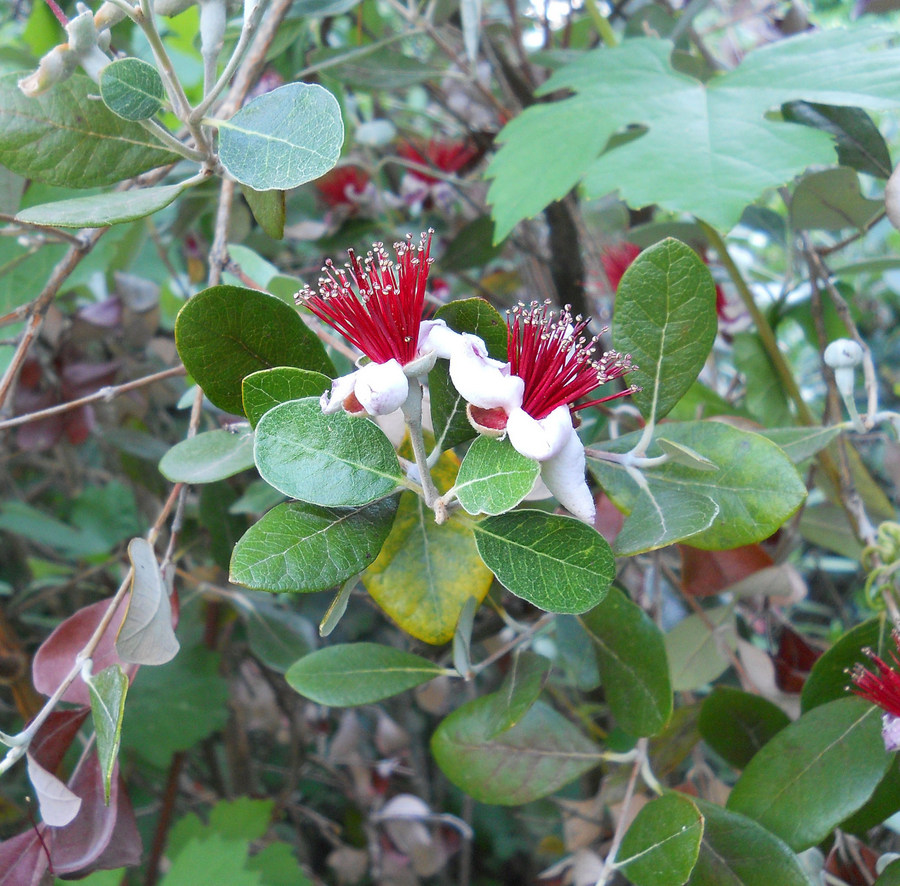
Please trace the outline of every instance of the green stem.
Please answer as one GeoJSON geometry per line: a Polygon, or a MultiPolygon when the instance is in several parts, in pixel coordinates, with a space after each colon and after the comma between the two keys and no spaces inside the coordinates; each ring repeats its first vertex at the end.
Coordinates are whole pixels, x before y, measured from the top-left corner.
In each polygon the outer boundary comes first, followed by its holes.
{"type": "Polygon", "coordinates": [[[616,46],[618,42],[614,31],[608,20],[600,11],[596,0],[586,0],[586,7],[591,20],[604,43],[607,47],[611,48],[616,46]]]}
{"type": "Polygon", "coordinates": [[[409,395],[402,409],[410,435],[410,439],[414,457],[420,476],[425,503],[427,507],[432,508],[439,497],[437,490],[433,482],[427,460],[427,454],[423,436],[422,419],[422,386],[415,380],[411,378],[409,395]]]}

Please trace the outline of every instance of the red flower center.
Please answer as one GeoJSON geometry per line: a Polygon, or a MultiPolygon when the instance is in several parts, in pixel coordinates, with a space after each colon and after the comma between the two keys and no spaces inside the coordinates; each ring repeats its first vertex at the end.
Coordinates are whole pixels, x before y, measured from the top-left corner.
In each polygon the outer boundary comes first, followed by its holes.
{"type": "Polygon", "coordinates": [[[539,421],[561,405],[567,405],[574,411],[624,396],[632,392],[632,388],[578,405],[573,403],[607,381],[620,377],[631,368],[630,357],[613,351],[604,352],[597,360],[595,354],[598,338],[587,339],[582,334],[590,321],[579,316],[572,317],[568,305],[556,318],[546,303],[532,302],[530,306],[518,305],[508,313],[507,322],[509,332],[507,354],[512,372],[525,382],[522,409],[539,421]]]}
{"type": "Polygon", "coordinates": [[[294,297],[298,304],[303,304],[320,319],[336,330],[374,362],[383,363],[395,358],[402,366],[410,362],[416,357],[427,279],[431,264],[430,251],[433,230],[422,234],[418,245],[413,244],[410,236],[404,241],[394,244],[396,263],[389,258],[381,243],[376,243],[362,262],[352,250],[348,250],[349,260],[344,270],[336,268],[330,258],[323,269],[326,276],[319,279],[317,294],[308,285],[294,297]]]}
{"type": "MultiPolygon", "coordinates": [[[[900,673],[871,650],[865,649],[866,654],[878,669],[878,674],[858,664],[853,668],[851,675],[853,692],[873,703],[895,717],[900,717],[900,673]]],[[[900,660],[892,650],[890,656],[897,668],[900,668],[900,660]]],[[[893,637],[895,645],[900,649],[900,636],[895,630],[893,637]]]]}

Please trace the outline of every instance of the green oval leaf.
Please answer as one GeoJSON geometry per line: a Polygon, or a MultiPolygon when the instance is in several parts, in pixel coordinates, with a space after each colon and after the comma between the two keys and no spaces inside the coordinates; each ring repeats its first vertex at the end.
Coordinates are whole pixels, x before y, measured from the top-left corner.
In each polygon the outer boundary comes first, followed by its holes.
{"type": "Polygon", "coordinates": [[[701,687],[711,682],[724,672],[730,662],[724,651],[725,647],[735,650],[737,643],[732,606],[725,605],[705,610],[702,617],[698,614],[689,615],[673,627],[665,636],[665,643],[673,689],[677,691],[690,691],[701,687]]]}
{"type": "Polygon", "coordinates": [[[547,680],[550,669],[550,662],[544,657],[529,651],[522,651],[513,657],[512,664],[499,691],[491,695],[494,705],[494,721],[487,733],[491,736],[498,735],[509,730],[521,720],[537,700],[547,680]]]}
{"type": "Polygon", "coordinates": [[[633,394],[631,399],[647,419],[657,421],[668,413],[695,381],[708,356],[717,332],[715,285],[709,270],[693,249],[673,238],[668,238],[640,253],[624,274],[617,289],[613,322],[613,344],[618,351],[630,354],[637,369],[628,376],[630,382],[641,386],[642,390],[633,394]]]}
{"type": "Polygon", "coordinates": [[[275,297],[258,291],[236,286],[221,285],[209,288],[192,297],[180,310],[175,325],[176,346],[186,368],[213,404],[230,413],[242,414],[242,379],[254,372],[279,366],[292,366],[333,376],[334,368],[317,336],[308,328],[296,310],[275,297]]]}
{"type": "Polygon", "coordinates": [[[597,531],[574,518],[549,514],[534,510],[521,510],[515,512],[487,518],[472,525],[478,550],[487,566],[512,593],[549,612],[578,614],[594,607],[603,599],[615,574],[614,559],[608,544],[597,531]]]}
{"type": "Polygon", "coordinates": [[[164,455],[159,464],[159,471],[170,481],[196,484],[213,482],[232,476],[253,466],[254,462],[252,430],[234,434],[223,429],[200,433],[175,445],[164,455]]]}
{"type": "Polygon", "coordinates": [[[784,428],[762,429],[756,432],[778,445],[794,464],[799,464],[816,454],[842,432],[840,424],[830,426],[814,426],[795,428],[784,428]]]}
{"type": "Polygon", "coordinates": [[[253,428],[266,412],[283,402],[310,397],[318,397],[330,387],[331,379],[321,373],[290,367],[278,367],[253,373],[243,378],[242,387],[243,409],[253,428]]]}
{"type": "Polygon", "coordinates": [[[531,490],[540,471],[539,463],[518,453],[506,439],[500,441],[482,435],[473,442],[461,464],[455,486],[457,496],[464,509],[470,514],[498,515],[510,510],[522,501],[531,490]]]}
{"type": "MultiPolygon", "coordinates": [[[[450,379],[446,361],[439,361],[429,375],[429,387],[433,425],[437,444],[441,450],[447,450],[475,437],[476,433],[466,417],[466,402],[457,392],[450,379]]],[[[454,301],[438,309],[434,318],[444,320],[450,328],[461,333],[465,332],[477,335],[482,338],[491,357],[505,361],[507,357],[507,326],[501,314],[481,297],[454,301]]]]}
{"type": "Polygon", "coordinates": [[[757,752],[772,738],[790,723],[788,716],[773,703],[764,698],[729,687],[717,686],[703,703],[697,725],[704,740],[729,763],[738,769],[743,769],[757,752]]]}
{"type": "Polygon", "coordinates": [[[652,801],[643,807],[633,821],[624,837],[617,856],[616,865],[635,886],[684,886],[697,860],[704,829],[704,819],[694,802],[686,796],[675,793],[668,793],[652,801]]]}
{"type": "Polygon", "coordinates": [[[606,700],[619,726],[633,736],[648,736],[657,734],[664,728],[672,713],[673,699],[664,639],[660,630],[643,610],[631,602],[617,587],[611,587],[603,602],[579,618],[593,644],[606,700]]]}
{"type": "Polygon", "coordinates": [[[440,666],[420,656],[397,649],[373,643],[354,643],[330,646],[303,657],[287,670],[285,677],[289,685],[300,694],[320,704],[342,707],[373,703],[422,684],[444,672],[440,666]]]}
{"type": "Polygon", "coordinates": [[[529,802],[551,793],[600,763],[601,751],[564,717],[542,702],[536,702],[513,728],[498,734],[493,731],[497,722],[497,700],[489,695],[466,703],[444,719],[432,737],[431,748],[435,760],[451,782],[480,802],[501,805],[514,805],[529,802]]]}
{"type": "Polygon", "coordinates": [[[366,568],[376,557],[389,533],[397,507],[397,497],[390,497],[359,508],[337,510],[299,502],[277,505],[248,530],[235,546],[230,563],[230,580],[248,587],[275,592],[311,592],[333,587],[366,568]]]}
{"type": "Polygon", "coordinates": [[[704,817],[704,832],[697,861],[688,882],[687,886],[791,886],[811,886],[811,882],[796,856],[784,842],[751,819],[697,798],[692,799],[704,817]]]}
{"type": "Polygon", "coordinates": [[[18,221],[51,226],[80,228],[100,227],[128,222],[150,215],[172,203],[187,186],[182,184],[113,192],[37,205],[23,210],[15,216],[18,221]]]}
{"type": "Polygon", "coordinates": [[[344,137],[343,124],[339,105],[330,92],[317,84],[293,83],[275,89],[252,100],[227,121],[215,121],[219,131],[219,157],[226,170],[240,183],[259,191],[291,189],[321,176],[337,163],[344,137]]]}
{"type": "Polygon", "coordinates": [[[286,213],[286,196],[284,190],[273,190],[259,191],[241,184],[241,191],[253,215],[265,234],[273,239],[279,240],[283,238],[286,213]]]}
{"type": "MultiPolygon", "coordinates": [[[[600,459],[588,458],[589,468],[605,491],[621,510],[631,513],[643,491],[655,498],[665,495],[664,489],[675,494],[666,497],[667,509],[677,508],[678,496],[681,492],[688,496],[705,495],[719,506],[718,517],[709,528],[690,536],[690,544],[701,549],[722,550],[753,543],[767,538],[799,508],[806,496],[806,488],[794,465],[778,447],[760,435],[741,430],[717,421],[668,423],[659,431],[668,439],[693,450],[717,466],[715,471],[698,471],[680,464],[670,462],[644,471],[646,485],[643,489],[620,464],[600,459]]],[[[602,448],[619,453],[628,452],[638,441],[641,433],[635,432],[604,444],[602,448]]],[[[655,442],[650,444],[647,454],[651,456],[662,454],[655,442]]]]}
{"type": "Polygon", "coordinates": [[[97,91],[96,83],[78,73],[38,97],[26,97],[17,87],[18,73],[0,76],[0,164],[21,175],[50,184],[71,188],[85,188],[110,185],[135,176],[150,169],[175,162],[179,157],[163,147],[136,123],[125,121],[115,115],[102,103],[91,98],[97,91]]]}
{"type": "Polygon", "coordinates": [[[804,713],[830,701],[847,697],[850,680],[847,671],[857,663],[866,664],[867,658],[863,649],[870,648],[881,657],[885,657],[888,650],[896,649],[891,636],[892,626],[888,618],[883,615],[867,621],[849,630],[816,660],[801,692],[801,708],[804,713]]]}
{"type": "Polygon", "coordinates": [[[134,58],[117,59],[101,70],[99,82],[101,97],[108,108],[116,115],[126,120],[137,121],[151,118],[161,109],[166,97],[165,89],[161,77],[154,66],[140,59],[134,58]]]}
{"type": "Polygon", "coordinates": [[[348,416],[345,412],[323,415],[317,397],[283,403],[266,412],[257,425],[254,456],[260,475],[272,486],[292,498],[328,507],[351,507],[367,503],[390,494],[403,477],[396,454],[388,439],[375,423],[365,418],[348,416]]]}
{"type": "Polygon", "coordinates": [[[614,542],[614,550],[617,556],[628,556],[661,548],[679,541],[685,541],[709,528],[719,513],[719,507],[713,499],[707,495],[688,490],[642,489],[614,542]]]}
{"type": "Polygon", "coordinates": [[[881,719],[879,710],[861,698],[844,698],[817,707],[781,731],[752,758],[730,794],[728,808],[749,816],[779,836],[797,852],[823,841],[833,828],[867,801],[887,769],[890,761],[881,736],[881,719]]]}
{"type": "Polygon", "coordinates": [[[815,230],[838,231],[851,228],[862,231],[885,208],[883,199],[875,200],[864,197],[861,190],[859,177],[853,169],[842,166],[834,169],[807,172],[799,181],[790,202],[791,225],[794,230],[815,230]]]}
{"type": "Polygon", "coordinates": [[[87,680],[90,694],[92,718],[96,735],[97,749],[103,780],[105,801],[108,805],[110,798],[110,785],[117,757],[121,739],[121,732],[125,709],[125,700],[130,680],[118,664],[113,664],[87,680]]]}

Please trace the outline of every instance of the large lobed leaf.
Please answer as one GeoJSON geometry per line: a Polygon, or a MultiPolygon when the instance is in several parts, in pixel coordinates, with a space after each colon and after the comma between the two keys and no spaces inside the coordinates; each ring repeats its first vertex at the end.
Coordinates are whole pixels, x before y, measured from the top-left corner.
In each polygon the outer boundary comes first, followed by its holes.
{"type": "Polygon", "coordinates": [[[488,197],[494,208],[497,240],[505,237],[520,220],[533,216],[582,181],[590,197],[616,192],[633,208],[655,203],[666,209],[690,212],[725,231],[737,223],[745,206],[768,188],[780,186],[811,165],[835,162],[834,143],[825,131],[766,118],[766,113],[792,100],[875,108],[895,107],[900,99],[900,81],[890,75],[900,60],[900,50],[877,48],[893,35],[873,30],[832,30],[805,34],[751,51],[737,69],[718,74],[705,83],[672,68],[670,41],[647,38],[628,39],[618,47],[593,50],[558,71],[537,90],[541,96],[568,89],[576,94],[557,102],[535,104],[509,123],[499,135],[503,145],[487,171],[493,182],[488,197]],[[634,124],[646,128],[638,137],[605,151],[612,136],[634,124]],[[674,163],[658,163],[660,156],[676,158],[674,163]]]}
{"type": "Polygon", "coordinates": [[[89,98],[98,88],[87,76],[75,75],[38,97],[28,98],[17,87],[18,74],[8,74],[0,78],[0,163],[21,175],[54,185],[82,188],[111,185],[156,167],[172,163],[179,157],[163,147],[137,124],[117,117],[101,102],[89,98]]]}

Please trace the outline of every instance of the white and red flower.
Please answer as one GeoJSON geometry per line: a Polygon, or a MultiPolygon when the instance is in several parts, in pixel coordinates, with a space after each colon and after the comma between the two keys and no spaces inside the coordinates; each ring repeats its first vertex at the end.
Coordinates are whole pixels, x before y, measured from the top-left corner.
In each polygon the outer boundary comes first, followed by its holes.
{"type": "Polygon", "coordinates": [[[865,653],[877,668],[877,673],[858,664],[851,670],[852,691],[881,708],[883,712],[883,727],[882,734],[887,752],[900,750],[900,659],[897,654],[900,649],[900,634],[895,630],[892,636],[897,650],[889,653],[894,665],[887,663],[870,649],[864,649],[865,653]]]}
{"type": "Polygon", "coordinates": [[[534,303],[515,307],[508,316],[507,364],[490,358],[480,338],[464,334],[450,357],[450,375],[456,389],[469,402],[469,419],[482,434],[507,435],[517,452],[541,462],[541,479],[557,500],[582,520],[592,522],[596,509],[586,481],[584,448],[576,432],[573,415],[578,410],[631,394],[631,388],[581,403],[575,403],[604,383],[620,377],[631,369],[630,358],[609,350],[595,357],[597,338],[587,339],[583,336],[589,320],[572,316],[567,307],[556,316],[545,304],[534,303]]]}

